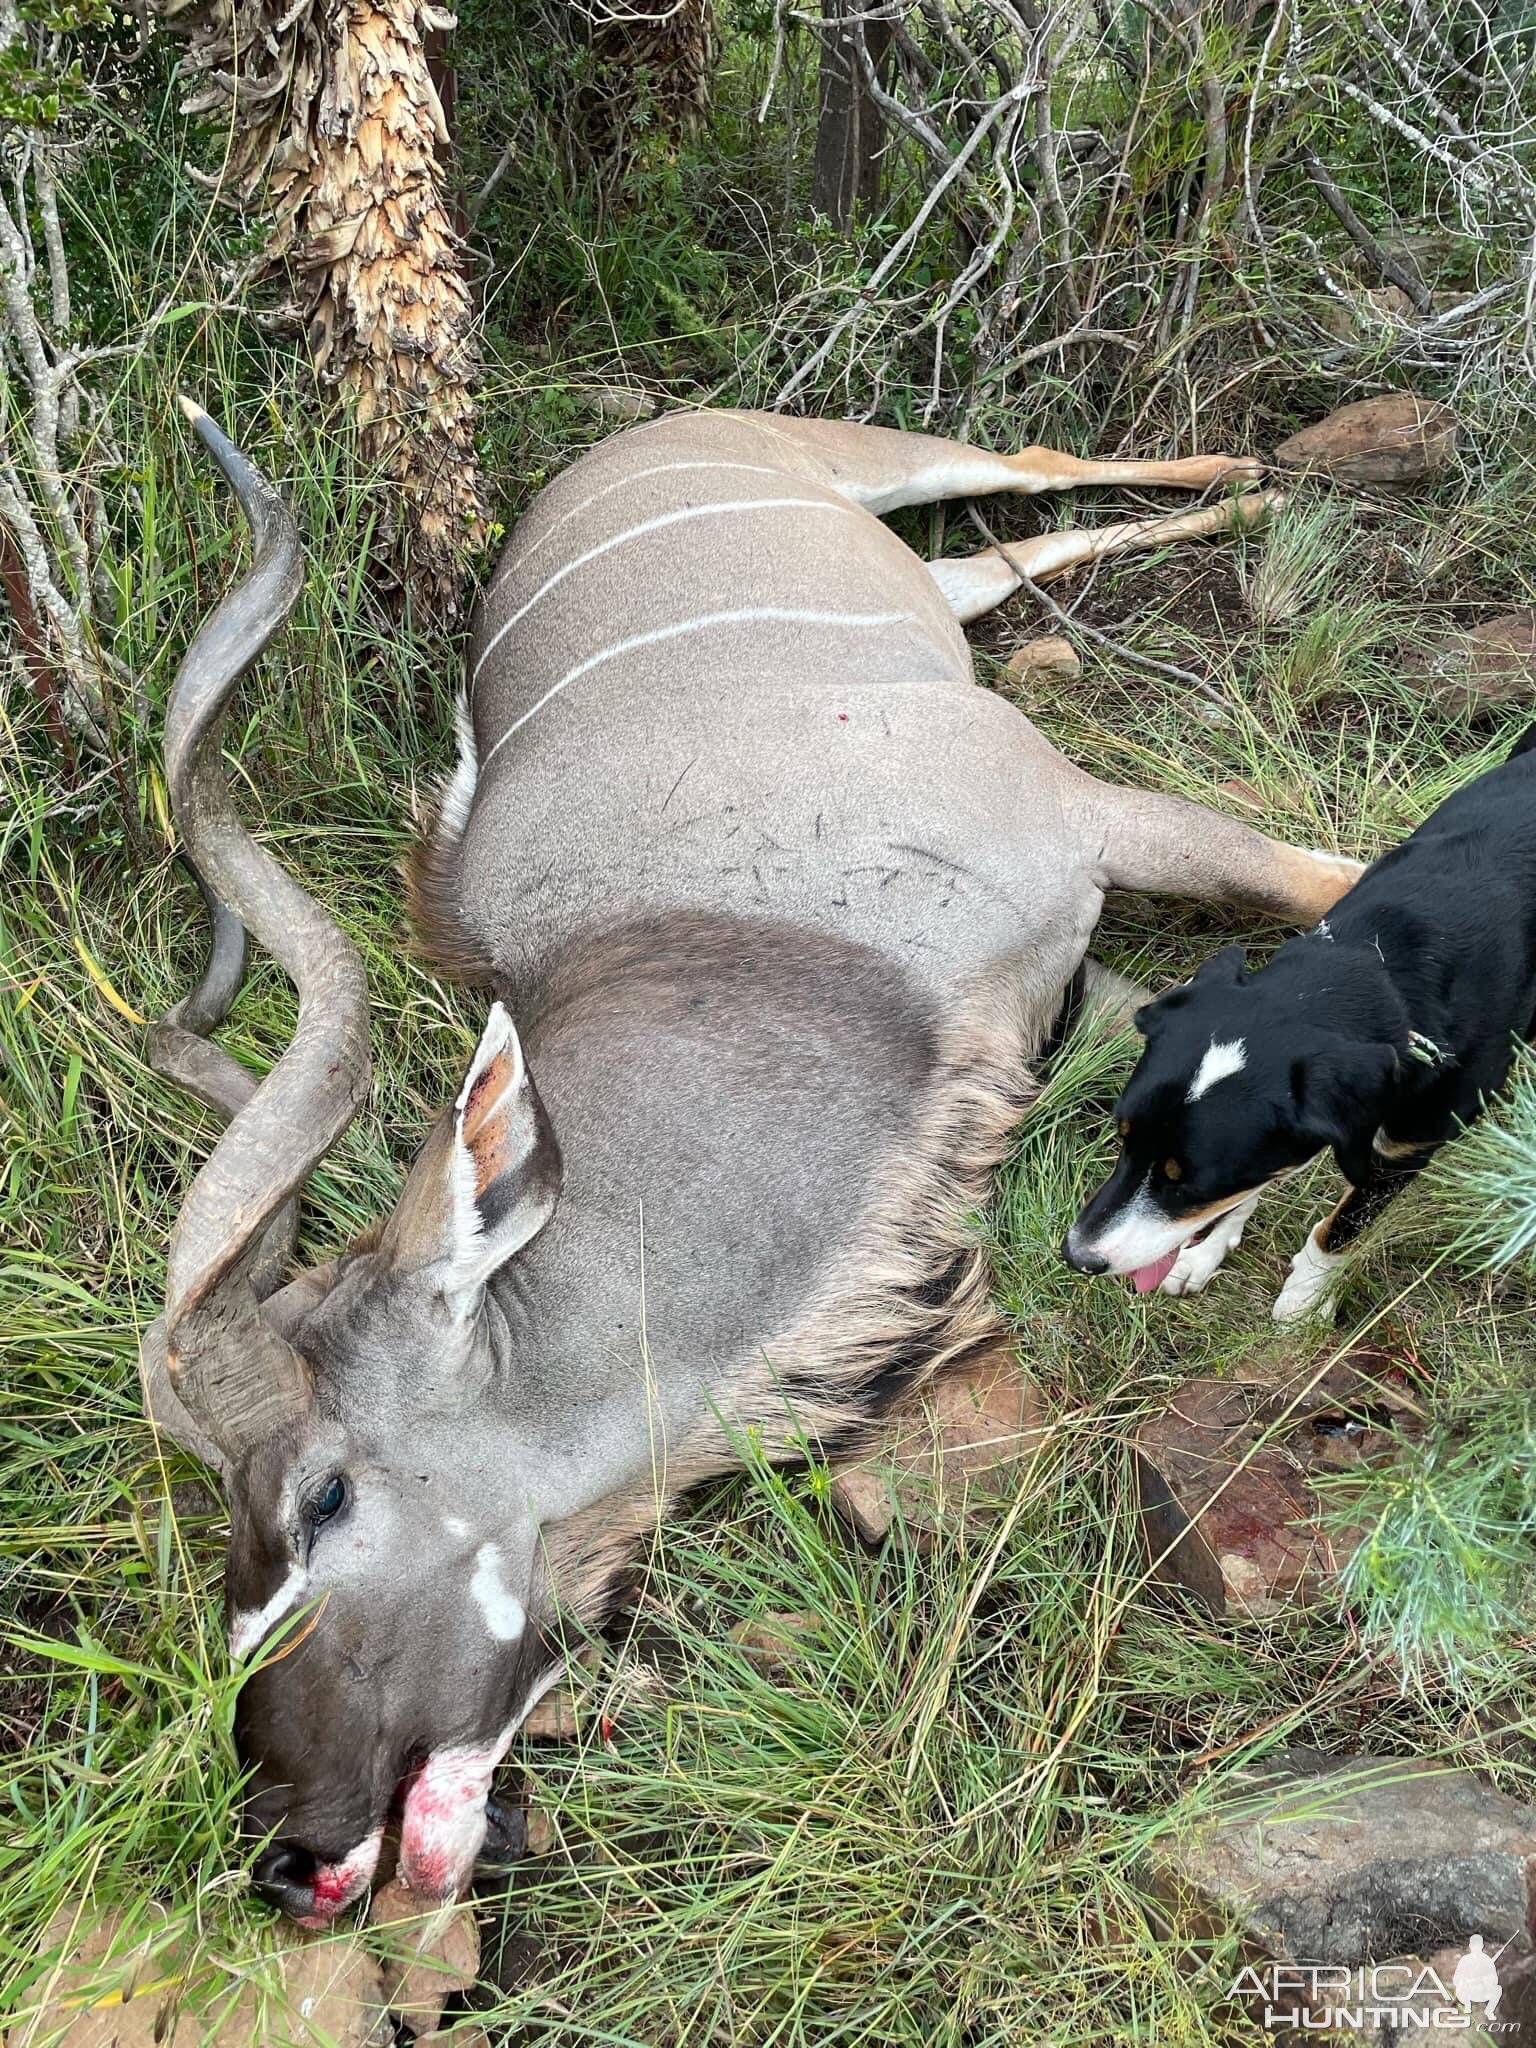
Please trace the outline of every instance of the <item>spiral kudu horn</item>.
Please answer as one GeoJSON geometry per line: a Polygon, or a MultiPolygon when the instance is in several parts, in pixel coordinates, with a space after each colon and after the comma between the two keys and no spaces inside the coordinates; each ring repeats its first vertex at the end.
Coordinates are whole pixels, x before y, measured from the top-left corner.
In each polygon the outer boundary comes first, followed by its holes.
{"type": "Polygon", "coordinates": [[[258,1281],[270,1285],[291,1233],[291,1198],[354,1116],[369,1086],[366,985],[361,960],[347,937],[242,826],[231,799],[220,750],[225,715],[234,690],[289,615],[303,583],[298,532],[278,495],[201,408],[182,400],[187,415],[239,500],[256,543],[252,566],[197,633],[174,682],[166,717],[165,764],[172,813],[214,921],[214,952],[199,987],[154,1030],[149,1055],[164,1072],[232,1119],[187,1193],[171,1242],[166,1291],[165,1344],[171,1388],[193,1420],[229,1460],[304,1410],[312,1394],[306,1363],[261,1313],[258,1281]],[[291,1043],[265,1080],[255,1087],[234,1061],[205,1040],[232,1002],[243,966],[243,928],[273,954],[298,988],[299,1014],[291,1043]]]}

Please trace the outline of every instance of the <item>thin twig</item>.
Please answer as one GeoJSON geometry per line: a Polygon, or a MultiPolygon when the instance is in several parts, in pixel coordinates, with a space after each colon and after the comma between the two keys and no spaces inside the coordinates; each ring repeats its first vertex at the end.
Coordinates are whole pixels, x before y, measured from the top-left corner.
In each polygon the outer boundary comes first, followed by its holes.
{"type": "Polygon", "coordinates": [[[1131,665],[1165,677],[1198,691],[1217,704],[1227,708],[1223,692],[1208,679],[1173,664],[1140,654],[1097,628],[1067,612],[1047,591],[1023,570],[1009,545],[998,538],[978,508],[973,505],[968,508],[971,519],[987,540],[1004,558],[1024,589],[1061,623],[1131,665]]]}
{"type": "Polygon", "coordinates": [[[1301,148],[1300,160],[1307,175],[1361,254],[1383,277],[1403,291],[1420,315],[1431,310],[1431,294],[1409,265],[1399,262],[1377,239],[1361,219],[1313,147],[1309,144],[1301,148]]]}

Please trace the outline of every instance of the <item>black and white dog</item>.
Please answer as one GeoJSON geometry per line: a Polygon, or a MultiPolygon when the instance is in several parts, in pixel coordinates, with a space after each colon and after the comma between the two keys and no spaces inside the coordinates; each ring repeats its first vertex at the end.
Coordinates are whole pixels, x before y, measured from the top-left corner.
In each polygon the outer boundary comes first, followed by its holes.
{"type": "Polygon", "coordinates": [[[1264,1189],[1330,1147],[1350,1188],[1336,1209],[1310,1233],[1273,1308],[1277,1321],[1306,1316],[1330,1291],[1349,1246],[1439,1147],[1505,1084],[1517,1042],[1536,1028],[1536,737],[1533,727],[1505,761],[1444,802],[1404,843],[1373,864],[1316,929],[1284,944],[1264,967],[1250,974],[1242,947],[1227,947],[1134,1019],[1147,1045],[1116,1109],[1122,1153],[1112,1174],[1080,1212],[1062,1249],[1079,1272],[1132,1274],[1138,1290],[1182,1294],[1201,1290],[1237,1242],[1264,1189]]]}

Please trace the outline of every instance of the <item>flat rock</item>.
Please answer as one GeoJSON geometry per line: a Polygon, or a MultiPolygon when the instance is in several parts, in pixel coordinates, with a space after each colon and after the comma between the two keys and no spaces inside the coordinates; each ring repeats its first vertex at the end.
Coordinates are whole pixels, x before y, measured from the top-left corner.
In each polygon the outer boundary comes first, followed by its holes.
{"type": "Polygon", "coordinates": [[[532,1858],[549,1854],[558,1845],[559,1837],[552,1817],[542,1809],[536,1808],[529,1811],[526,1826],[527,1855],[532,1858]]]}
{"type": "MultiPolygon", "coordinates": [[[[1465,273],[1473,244],[1465,237],[1445,232],[1432,230],[1388,233],[1379,237],[1383,248],[1399,263],[1410,269],[1428,286],[1444,275],[1458,277],[1465,273]]],[[[1358,269],[1367,268],[1367,260],[1362,253],[1350,250],[1344,259],[1358,269]]]]}
{"type": "Polygon", "coordinates": [[[476,1983],[480,1956],[479,1936],[471,1907],[459,1902],[424,1909],[421,1899],[397,1882],[374,1892],[367,1917],[371,1943],[380,1953],[385,2000],[391,2012],[419,2029],[435,2028],[448,1998],[476,1983]]]}
{"type": "Polygon", "coordinates": [[[300,1942],[260,1970],[255,1981],[233,1981],[227,1969],[187,1953],[184,1944],[157,1943],[138,1915],[131,1930],[124,1915],[66,1906],[56,1915],[41,1944],[45,1952],[68,1940],[71,1951],[64,1966],[27,1996],[37,2010],[6,2037],[7,2048],[197,2048],[318,2048],[381,2048],[394,2037],[384,2007],[382,1978],[377,1964],[353,1932],[300,1942]]]}
{"type": "Polygon", "coordinates": [[[1355,1349],[1325,1371],[1314,1388],[1295,1399],[1311,1379],[1316,1364],[1255,1378],[1191,1380],[1136,1432],[1135,1451],[1143,1530],[1154,1578],[1188,1592],[1215,1614],[1269,1615],[1315,1596],[1358,1545],[1362,1532],[1323,1533],[1311,1479],[1395,1456],[1422,1430],[1399,1340],[1355,1349]]]}
{"type": "Polygon", "coordinates": [[[1337,1759],[1299,1748],[1279,1751],[1229,1780],[1222,1809],[1152,1859],[1156,1888],[1176,1909],[1207,1922],[1236,1923],[1251,1951],[1300,1963],[1356,1967],[1389,1958],[1467,1949],[1474,1934],[1492,1951],[1509,1942],[1523,1952],[1536,1895],[1536,1810],[1485,1785],[1471,1772],[1426,1766],[1409,1757],[1359,1756],[1337,1759]]]}
{"type": "Polygon", "coordinates": [[[783,1613],[770,1612],[738,1622],[729,1629],[729,1638],[769,1675],[779,1676],[788,1673],[805,1656],[805,1638],[820,1628],[822,1618],[807,1610],[783,1613]]]}
{"type": "Polygon", "coordinates": [[[286,2013],[269,2011],[258,2036],[264,2043],[291,2044],[291,2048],[381,2048],[393,2038],[384,2008],[386,1992],[379,1964],[351,1930],[308,1942],[281,1957],[281,1971],[286,2013]]]}
{"type": "Polygon", "coordinates": [[[1300,809],[1306,801],[1306,792],[1294,782],[1283,780],[1272,783],[1269,795],[1247,779],[1234,777],[1217,784],[1217,790],[1229,803],[1258,814],[1266,814],[1281,808],[1300,809]]]}
{"type": "Polygon", "coordinates": [[[1282,467],[1323,474],[1340,483],[1402,485],[1428,479],[1444,467],[1459,442],[1459,421],[1449,407],[1408,393],[1393,393],[1348,404],[1280,444],[1274,456],[1282,467]]]}
{"type": "Polygon", "coordinates": [[[576,1657],[568,1662],[566,1675],[542,1697],[520,1725],[519,1733],[524,1737],[541,1740],[573,1741],[578,1739],[595,1711],[591,1703],[592,1678],[602,1662],[603,1648],[600,1642],[585,1644],[576,1657]]]}
{"type": "Polygon", "coordinates": [[[654,395],[626,386],[614,385],[588,387],[581,395],[585,402],[598,418],[609,424],[620,425],[649,420],[659,411],[659,402],[654,395]]]}
{"type": "Polygon", "coordinates": [[[1071,680],[1082,674],[1082,663],[1072,644],[1063,637],[1045,637],[1022,644],[1012,653],[1006,665],[1006,672],[1014,681],[1043,676],[1071,680]]]}
{"type": "Polygon", "coordinates": [[[1352,339],[1359,331],[1378,328],[1384,319],[1407,320],[1415,317],[1414,304],[1406,292],[1396,285],[1389,284],[1350,293],[1341,298],[1331,298],[1318,308],[1317,317],[1319,324],[1342,340],[1352,339]]]}
{"type": "Polygon", "coordinates": [[[949,1375],[920,1400],[891,1412],[883,1439],[867,1457],[838,1469],[829,1495],[837,1512],[864,1542],[879,1543],[899,1516],[922,1548],[939,1538],[957,1536],[1011,1495],[1013,1470],[1042,1440],[1046,1426],[1037,1392],[1012,1353],[992,1354],[971,1370],[949,1375]]]}
{"type": "Polygon", "coordinates": [[[1412,650],[1408,667],[1426,677],[1429,694],[1447,710],[1462,716],[1475,715],[1481,708],[1525,700],[1536,702],[1536,608],[1525,608],[1488,620],[1462,633],[1454,634],[1425,650],[1412,650]]]}

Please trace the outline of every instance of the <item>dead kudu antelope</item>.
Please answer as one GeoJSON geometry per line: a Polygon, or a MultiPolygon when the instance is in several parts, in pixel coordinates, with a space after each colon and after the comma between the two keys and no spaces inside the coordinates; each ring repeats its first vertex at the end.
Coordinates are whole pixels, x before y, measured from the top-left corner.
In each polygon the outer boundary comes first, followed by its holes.
{"type": "MultiPolygon", "coordinates": [[[[230,694],[287,616],[302,581],[299,538],[278,497],[204,414],[188,409],[255,529],[256,561],[187,651],[167,715],[166,763],[177,823],[215,918],[210,969],[152,1040],[154,1060],[231,1121],[187,1194],[171,1246],[165,1317],[145,1337],[145,1389],[157,1420],[223,1470],[232,1521],[226,1585],[233,1652],[247,1655],[286,1619],[291,1637],[243,1686],[238,1719],[261,1892],[307,1923],[324,1923],[367,1887],[401,1786],[401,1871],[428,1898],[461,1889],[483,1844],[490,1778],[521,1719],[560,1670],[562,1628],[600,1621],[647,1531],[680,1491],[737,1463],[746,1432],[775,1460],[848,1451],[898,1398],[1006,1341],[968,1218],[982,1204],[1110,887],[1250,903],[1310,925],[1355,878],[1352,864],[1286,847],[1183,801],[1111,787],[1061,757],[1010,702],[977,686],[961,627],[1018,586],[1002,554],[925,565],[876,515],[956,495],[1126,482],[1203,489],[1244,468],[1220,456],[1167,463],[1081,461],[1035,448],[1013,456],[867,427],[735,413],[677,413],[607,440],[548,487],[524,519],[485,595],[474,635],[461,755],[413,873],[418,938],[445,968],[496,997],[459,1094],[424,1141],[393,1212],[338,1260],[285,1282],[296,1194],[369,1088],[365,977],[353,945],[239,824],[221,757],[230,694]],[[299,987],[294,1039],[260,1087],[209,1039],[239,987],[245,927],[299,987]]],[[[1178,517],[1040,537],[1011,551],[1030,577],[1240,519],[1229,499],[1178,517]]]]}

